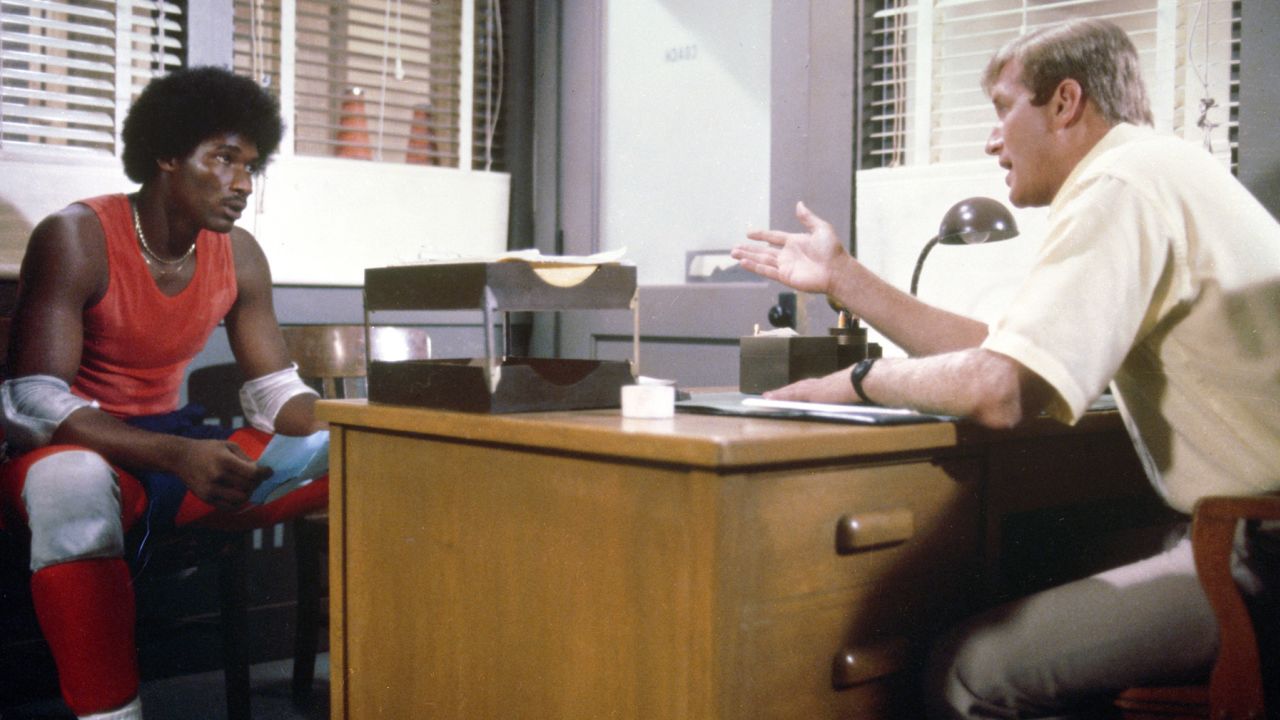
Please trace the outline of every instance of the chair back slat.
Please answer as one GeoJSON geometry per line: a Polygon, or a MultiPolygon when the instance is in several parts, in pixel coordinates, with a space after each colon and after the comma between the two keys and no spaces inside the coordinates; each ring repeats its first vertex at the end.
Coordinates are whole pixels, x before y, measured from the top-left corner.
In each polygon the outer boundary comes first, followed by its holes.
{"type": "Polygon", "coordinates": [[[366,374],[364,330],[361,325],[299,325],[281,327],[292,360],[298,365],[299,374],[305,378],[334,378],[366,374]]]}
{"type": "MultiPolygon", "coordinates": [[[[365,327],[357,324],[337,325],[298,325],[281,327],[292,359],[298,366],[300,376],[308,380],[319,380],[324,398],[353,398],[366,396],[365,327]]],[[[425,359],[430,357],[431,347],[429,334],[425,328],[408,326],[375,326],[370,329],[373,358],[381,360],[425,359]]]]}
{"type": "Polygon", "coordinates": [[[371,328],[372,344],[372,355],[374,359],[385,361],[396,361],[422,359],[430,359],[432,355],[430,335],[425,328],[408,326],[375,326],[371,328]]]}

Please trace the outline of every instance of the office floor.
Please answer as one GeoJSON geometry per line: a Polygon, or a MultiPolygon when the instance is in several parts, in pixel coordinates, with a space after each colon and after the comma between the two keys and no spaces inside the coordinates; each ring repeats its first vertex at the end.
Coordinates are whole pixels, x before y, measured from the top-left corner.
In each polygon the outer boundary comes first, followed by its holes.
{"type": "MultiPolygon", "coordinates": [[[[145,720],[226,720],[223,678],[221,670],[163,679],[144,683],[141,690],[145,720]]],[[[302,710],[294,706],[290,696],[291,660],[265,663],[251,667],[252,697],[252,716],[254,720],[321,720],[329,718],[329,659],[326,653],[317,657],[316,680],[312,693],[311,707],[302,710]]],[[[0,711],[0,720],[75,720],[60,702],[48,701],[35,703],[0,711]]]]}

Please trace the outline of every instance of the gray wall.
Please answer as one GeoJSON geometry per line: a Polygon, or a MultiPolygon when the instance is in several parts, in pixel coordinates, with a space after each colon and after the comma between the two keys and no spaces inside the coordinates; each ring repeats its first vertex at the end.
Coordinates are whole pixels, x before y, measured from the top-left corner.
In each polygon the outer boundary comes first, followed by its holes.
{"type": "Polygon", "coordinates": [[[1274,216],[1280,218],[1280,108],[1280,3],[1275,0],[1245,0],[1242,7],[1242,34],[1240,68],[1240,107],[1239,172],[1241,180],[1262,202],[1274,216]]]}
{"type": "MultiPolygon", "coordinates": [[[[775,227],[795,228],[794,203],[801,198],[849,239],[852,227],[853,7],[847,0],[772,1],[770,47],[769,223],[775,227]]],[[[684,385],[736,386],[738,380],[737,341],[756,324],[768,329],[767,313],[783,288],[770,282],[643,285],[640,295],[641,369],[644,374],[674,379],[684,385]]],[[[573,253],[595,252],[601,220],[601,92],[608,79],[601,77],[604,25],[600,3],[589,0],[562,0],[558,25],[541,27],[544,33],[560,32],[559,85],[555,105],[561,116],[555,126],[561,134],[559,163],[541,165],[540,173],[560,182],[559,219],[563,246],[550,245],[546,232],[540,235],[539,247],[573,253]]],[[[629,356],[630,326],[622,319],[599,313],[535,318],[535,353],[549,347],[562,357],[605,357],[613,359],[629,356]]],[[[822,333],[835,317],[822,298],[809,298],[799,330],[803,333],[822,333]]],[[[655,237],[647,242],[667,245],[664,251],[683,257],[686,249],[678,232],[668,237],[655,237]]]]}
{"type": "Polygon", "coordinates": [[[772,87],[773,112],[771,156],[770,227],[795,228],[794,205],[800,199],[835,227],[837,234],[848,242],[852,237],[852,183],[853,163],[854,7],[848,0],[811,0],[807,3],[775,1],[773,10],[772,87]]]}

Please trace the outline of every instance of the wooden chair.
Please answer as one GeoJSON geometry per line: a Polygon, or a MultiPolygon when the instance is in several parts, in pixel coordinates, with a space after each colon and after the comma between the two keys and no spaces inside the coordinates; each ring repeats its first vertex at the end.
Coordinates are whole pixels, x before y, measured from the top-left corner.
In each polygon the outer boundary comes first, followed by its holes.
{"type": "MultiPolygon", "coordinates": [[[[303,379],[316,384],[323,398],[357,398],[367,396],[366,338],[364,325],[299,325],[282,327],[290,353],[303,379]]],[[[293,524],[297,561],[298,585],[298,620],[296,629],[292,692],[295,703],[305,704],[310,696],[321,628],[325,625],[324,594],[324,568],[328,542],[328,512],[318,512],[296,519],[293,524]]],[[[377,326],[370,328],[371,357],[384,360],[423,359],[431,356],[430,337],[423,327],[377,326]]]]}
{"type": "MultiPolygon", "coordinates": [[[[1269,655],[1265,663],[1260,653],[1259,636],[1242,595],[1231,574],[1231,557],[1237,525],[1242,520],[1280,520],[1280,495],[1245,497],[1208,496],[1198,501],[1193,515],[1192,542],[1197,574],[1219,623],[1220,645],[1218,656],[1207,685],[1157,688],[1131,688],[1120,694],[1114,703],[1126,720],[1211,718],[1215,720],[1262,720],[1267,717],[1280,717],[1280,708],[1273,708],[1268,716],[1264,668],[1275,674],[1276,658],[1269,655]]],[[[1277,648],[1268,647],[1266,652],[1275,653],[1277,648]]]]}
{"type": "Polygon", "coordinates": [[[244,380],[238,365],[234,363],[222,363],[205,366],[191,371],[187,381],[187,401],[204,407],[207,417],[216,419],[224,428],[231,428],[242,415],[239,397],[239,390],[244,380]]]}

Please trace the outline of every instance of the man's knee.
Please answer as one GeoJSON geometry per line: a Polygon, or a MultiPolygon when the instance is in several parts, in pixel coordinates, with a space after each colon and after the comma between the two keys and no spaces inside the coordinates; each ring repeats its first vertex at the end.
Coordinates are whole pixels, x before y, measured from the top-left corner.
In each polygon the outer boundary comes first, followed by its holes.
{"type": "Polygon", "coordinates": [[[34,463],[28,471],[22,493],[31,533],[31,570],[36,571],[47,566],[78,559],[121,556],[124,548],[120,491],[115,472],[101,456],[88,450],[69,450],[51,455],[34,463]]]}
{"type": "Polygon", "coordinates": [[[956,720],[964,718],[985,718],[1016,717],[1017,713],[999,703],[1001,693],[996,687],[996,679],[1004,659],[997,653],[988,652],[989,645],[975,629],[972,621],[955,629],[933,647],[926,673],[926,704],[930,720],[956,720]]]}

